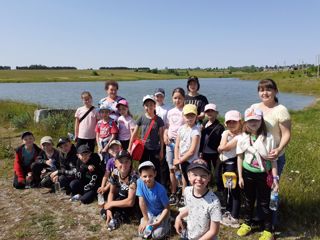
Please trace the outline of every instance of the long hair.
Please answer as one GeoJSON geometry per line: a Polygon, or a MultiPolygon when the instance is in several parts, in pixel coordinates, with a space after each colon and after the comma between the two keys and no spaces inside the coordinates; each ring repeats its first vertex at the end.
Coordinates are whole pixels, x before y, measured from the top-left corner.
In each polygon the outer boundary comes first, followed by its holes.
{"type": "MultiPolygon", "coordinates": [[[[258,87],[258,93],[260,90],[267,89],[272,89],[277,92],[278,92],[277,84],[276,84],[274,80],[267,78],[268,79],[264,79],[260,81],[259,80],[258,87]]],[[[277,104],[279,101],[277,97],[275,95],[274,99],[277,104]]]]}

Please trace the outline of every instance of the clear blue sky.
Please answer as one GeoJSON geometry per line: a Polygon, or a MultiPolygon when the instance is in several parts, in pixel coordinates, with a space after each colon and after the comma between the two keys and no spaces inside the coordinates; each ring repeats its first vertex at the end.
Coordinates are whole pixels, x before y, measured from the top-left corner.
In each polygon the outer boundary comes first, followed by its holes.
{"type": "Polygon", "coordinates": [[[268,65],[296,64],[303,62],[315,64],[316,55],[320,54],[320,33],[319,29],[320,17],[320,1],[316,0],[300,1],[296,0],[271,0],[267,1],[249,0],[220,1],[210,0],[163,0],[159,1],[145,0],[116,0],[112,1],[102,0],[30,0],[26,1],[12,0],[0,0],[0,20],[1,24],[0,47],[0,65],[19,66],[34,64],[43,64],[49,66],[75,66],[79,68],[98,68],[102,66],[153,67],[161,68],[168,67],[219,67],[253,65],[261,66],[268,65]]]}

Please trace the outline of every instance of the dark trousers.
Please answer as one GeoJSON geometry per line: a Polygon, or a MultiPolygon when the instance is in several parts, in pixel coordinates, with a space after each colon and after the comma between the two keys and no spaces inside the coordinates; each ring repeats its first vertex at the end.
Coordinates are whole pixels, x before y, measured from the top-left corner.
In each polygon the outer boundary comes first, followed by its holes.
{"type": "MultiPolygon", "coordinates": [[[[43,169],[50,168],[50,166],[48,166],[48,165],[44,163],[35,162],[33,163],[32,163],[31,167],[33,179],[33,182],[36,184],[40,184],[41,180],[40,175],[41,177],[41,172],[43,169]]],[[[49,170],[46,172],[49,173],[49,170]]]]}
{"type": "MultiPolygon", "coordinates": [[[[141,163],[147,161],[151,161],[154,165],[157,172],[155,179],[157,182],[161,183],[161,170],[159,156],[159,151],[161,150],[151,150],[144,148],[144,151],[141,159],[141,163]]],[[[163,161],[165,161],[164,158],[163,161]]]]}
{"type": "Polygon", "coordinates": [[[18,180],[18,176],[14,173],[13,183],[13,187],[17,189],[24,189],[25,187],[25,182],[22,183],[21,181],[19,184],[18,180]]]}
{"type": "MultiPolygon", "coordinates": [[[[238,184],[238,179],[237,177],[236,187],[233,189],[228,193],[228,189],[225,188],[224,193],[226,201],[226,210],[230,212],[233,218],[238,219],[239,219],[240,203],[241,205],[240,198],[240,188],[238,184]]],[[[221,164],[222,166],[222,173],[229,172],[235,172],[237,175],[237,158],[235,157],[236,158],[229,159],[221,164]]]]}
{"type": "Polygon", "coordinates": [[[122,147],[123,150],[128,150],[128,148],[130,140],[120,140],[122,147]]]}
{"type": "Polygon", "coordinates": [[[91,189],[88,191],[84,191],[84,183],[78,179],[75,179],[70,182],[70,188],[72,195],[73,196],[77,194],[81,194],[80,201],[84,204],[88,204],[92,203],[95,199],[97,195],[97,189],[91,189]]]}
{"type": "Polygon", "coordinates": [[[243,170],[245,204],[244,219],[247,225],[252,225],[252,221],[254,210],[254,205],[256,200],[262,212],[262,229],[264,230],[271,231],[272,227],[272,216],[271,211],[269,208],[271,188],[266,184],[267,173],[254,173],[244,169],[243,170]]]}
{"type": "Polygon", "coordinates": [[[224,188],[222,178],[222,165],[220,160],[219,159],[219,155],[217,154],[213,154],[203,153],[202,157],[207,163],[210,171],[212,172],[212,167],[213,169],[213,178],[214,182],[217,186],[217,191],[224,191],[224,188]]]}
{"type": "Polygon", "coordinates": [[[68,193],[70,190],[70,184],[73,179],[74,181],[74,177],[72,176],[70,176],[60,175],[58,179],[60,184],[61,188],[65,188],[68,193]]]}
{"type": "Polygon", "coordinates": [[[88,145],[90,149],[91,152],[94,152],[95,147],[96,139],[87,139],[77,138],[76,148],[78,149],[81,145],[88,145]]]}
{"type": "Polygon", "coordinates": [[[187,183],[187,186],[190,186],[190,182],[189,182],[187,173],[187,169],[190,164],[188,161],[186,161],[180,164],[182,174],[187,183]]]}

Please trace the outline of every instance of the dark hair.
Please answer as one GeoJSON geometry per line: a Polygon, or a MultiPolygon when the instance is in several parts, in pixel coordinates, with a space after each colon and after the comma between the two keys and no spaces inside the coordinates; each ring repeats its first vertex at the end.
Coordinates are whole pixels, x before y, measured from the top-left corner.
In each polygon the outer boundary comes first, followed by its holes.
{"type": "MultiPolygon", "coordinates": [[[[267,129],[266,125],[264,121],[264,119],[262,116],[261,120],[261,124],[258,130],[257,131],[257,136],[262,135],[265,137],[267,136],[267,129]]],[[[246,121],[243,125],[243,130],[246,134],[250,134],[250,132],[249,132],[247,127],[247,123],[246,121]]]]}
{"type": "Polygon", "coordinates": [[[92,96],[90,92],[88,91],[83,91],[81,94],[81,98],[85,97],[83,96],[86,95],[92,99],[92,96]]]}
{"type": "Polygon", "coordinates": [[[185,99],[185,92],[183,88],[178,87],[174,89],[172,93],[172,97],[175,93],[180,93],[185,99]]]}
{"type": "Polygon", "coordinates": [[[192,81],[196,82],[198,87],[197,88],[197,92],[200,88],[200,84],[198,79],[199,78],[195,76],[191,76],[188,78],[187,85],[187,89],[189,92],[189,86],[191,81],[192,81]]]}
{"type": "MultiPolygon", "coordinates": [[[[264,79],[260,81],[259,80],[258,87],[258,93],[261,90],[266,88],[267,89],[272,89],[276,91],[277,93],[278,91],[277,85],[274,80],[270,79],[266,78],[268,79],[264,79]]],[[[279,102],[277,96],[276,98],[276,95],[274,99],[277,104],[279,102]]]]}
{"type": "Polygon", "coordinates": [[[105,90],[109,90],[108,89],[110,85],[116,87],[118,91],[118,89],[119,87],[117,82],[113,80],[109,80],[105,82],[105,90]]]}

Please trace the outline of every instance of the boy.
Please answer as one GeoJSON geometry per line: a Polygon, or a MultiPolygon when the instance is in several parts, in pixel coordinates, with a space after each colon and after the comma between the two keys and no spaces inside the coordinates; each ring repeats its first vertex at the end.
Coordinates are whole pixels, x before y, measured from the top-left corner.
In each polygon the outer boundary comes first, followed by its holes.
{"type": "Polygon", "coordinates": [[[22,145],[21,145],[15,150],[14,173],[14,177],[13,184],[14,188],[19,189],[23,189],[27,186],[25,184],[30,185],[32,178],[31,164],[35,161],[37,157],[41,150],[36,144],[34,144],[35,139],[32,133],[28,131],[23,133],[22,133],[21,137],[22,141],[22,145]]]}
{"type": "Polygon", "coordinates": [[[182,219],[188,216],[187,221],[187,228],[183,236],[189,239],[217,239],[221,217],[221,208],[219,200],[212,191],[208,189],[208,184],[210,180],[210,171],[205,161],[201,159],[196,159],[188,167],[188,176],[191,186],[185,188],[185,198],[186,208],[182,210],[176,218],[175,224],[175,228],[178,234],[181,234],[184,228],[182,219]]]}
{"type": "Polygon", "coordinates": [[[139,236],[151,237],[150,235],[146,236],[148,227],[146,226],[151,225],[153,230],[151,234],[153,239],[160,239],[166,236],[170,229],[170,219],[169,200],[165,188],[159,183],[155,181],[155,177],[157,173],[154,164],[150,161],[145,161],[139,165],[138,169],[140,176],[137,182],[137,189],[136,194],[139,198],[139,204],[143,217],[141,220],[138,230],[139,236]]]}

